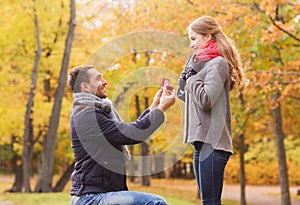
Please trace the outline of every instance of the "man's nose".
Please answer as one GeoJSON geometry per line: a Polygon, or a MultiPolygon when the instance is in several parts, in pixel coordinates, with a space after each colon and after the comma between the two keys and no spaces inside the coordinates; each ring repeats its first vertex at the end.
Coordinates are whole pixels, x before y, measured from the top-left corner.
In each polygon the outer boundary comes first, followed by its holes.
{"type": "Polygon", "coordinates": [[[101,80],[102,85],[106,85],[107,83],[107,82],[103,77],[101,80]]]}

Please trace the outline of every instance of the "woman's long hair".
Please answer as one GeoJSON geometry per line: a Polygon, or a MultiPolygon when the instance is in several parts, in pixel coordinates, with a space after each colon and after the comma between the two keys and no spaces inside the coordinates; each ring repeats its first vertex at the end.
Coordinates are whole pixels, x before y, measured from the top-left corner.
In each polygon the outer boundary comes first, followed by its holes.
{"type": "Polygon", "coordinates": [[[234,45],[233,41],[230,39],[222,32],[221,27],[212,17],[206,16],[202,16],[204,17],[199,18],[194,21],[189,25],[188,29],[192,30],[192,31],[204,36],[208,35],[212,35],[212,39],[216,40],[219,51],[229,64],[230,72],[231,89],[235,87],[243,88],[247,86],[249,81],[245,76],[243,69],[242,64],[239,53],[234,45]]]}

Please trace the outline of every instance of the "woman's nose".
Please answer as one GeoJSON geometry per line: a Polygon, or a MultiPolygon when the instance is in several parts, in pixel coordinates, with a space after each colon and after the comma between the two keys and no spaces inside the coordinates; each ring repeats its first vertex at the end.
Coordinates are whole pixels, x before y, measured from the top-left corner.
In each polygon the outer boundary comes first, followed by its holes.
{"type": "Polygon", "coordinates": [[[194,44],[192,42],[190,45],[190,48],[195,48],[194,44]]]}

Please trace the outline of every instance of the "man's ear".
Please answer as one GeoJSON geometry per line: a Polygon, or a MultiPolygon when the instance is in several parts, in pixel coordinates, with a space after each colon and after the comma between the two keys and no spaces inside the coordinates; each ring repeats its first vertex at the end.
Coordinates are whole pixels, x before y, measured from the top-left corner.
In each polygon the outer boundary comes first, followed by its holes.
{"type": "Polygon", "coordinates": [[[88,92],[89,90],[88,86],[86,82],[82,82],[81,85],[81,91],[84,92],[88,92]]]}

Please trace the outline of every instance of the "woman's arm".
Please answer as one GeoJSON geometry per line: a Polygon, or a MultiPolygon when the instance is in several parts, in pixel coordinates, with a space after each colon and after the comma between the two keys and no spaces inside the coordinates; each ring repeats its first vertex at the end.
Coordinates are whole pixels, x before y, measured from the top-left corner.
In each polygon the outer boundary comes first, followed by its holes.
{"type": "Polygon", "coordinates": [[[211,108],[217,100],[222,92],[224,92],[224,85],[225,81],[229,79],[229,70],[227,62],[224,58],[219,57],[213,60],[216,62],[208,62],[206,66],[207,66],[205,76],[203,79],[198,74],[190,77],[187,81],[186,90],[192,97],[200,107],[201,109],[206,110],[211,109],[211,108]]]}

